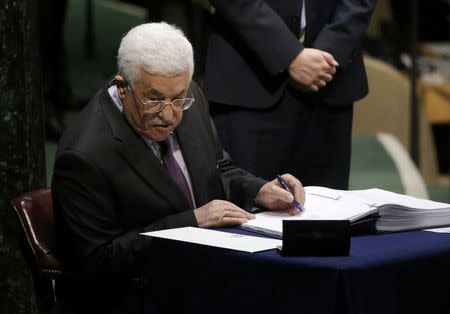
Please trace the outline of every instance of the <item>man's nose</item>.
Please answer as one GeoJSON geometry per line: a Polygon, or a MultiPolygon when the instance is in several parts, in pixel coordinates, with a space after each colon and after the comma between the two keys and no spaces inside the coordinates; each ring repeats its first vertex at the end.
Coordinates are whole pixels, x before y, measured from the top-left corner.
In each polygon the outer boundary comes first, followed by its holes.
{"type": "Polygon", "coordinates": [[[165,106],[164,106],[163,110],[160,111],[160,117],[164,119],[165,121],[172,120],[174,113],[171,102],[166,102],[165,106]]]}

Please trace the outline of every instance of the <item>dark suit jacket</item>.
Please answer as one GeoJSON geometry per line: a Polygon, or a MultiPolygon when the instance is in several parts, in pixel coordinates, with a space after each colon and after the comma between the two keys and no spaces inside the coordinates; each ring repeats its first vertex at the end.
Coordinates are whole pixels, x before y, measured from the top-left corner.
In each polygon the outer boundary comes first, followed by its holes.
{"type": "MultiPolygon", "coordinates": [[[[114,297],[120,298],[124,293],[122,284],[115,284],[111,278],[127,279],[140,273],[147,254],[151,249],[152,241],[138,233],[146,231],[186,226],[198,226],[195,218],[178,188],[171,180],[160,161],[138,134],[134,132],[122,113],[117,108],[105,87],[91,101],[61,139],[56,156],[52,188],[56,217],[58,253],[67,267],[82,275],[70,283],[62,284],[70,298],[80,293],[81,302],[93,294],[97,296],[103,293],[109,303],[116,301],[114,297]]],[[[197,208],[214,199],[227,199],[244,207],[250,207],[258,191],[265,182],[236,167],[223,155],[210,120],[205,99],[198,86],[192,82],[191,87],[195,100],[191,108],[185,112],[176,132],[192,182],[197,208]]]]}
{"type": "Polygon", "coordinates": [[[209,0],[216,8],[216,13],[211,19],[211,30],[208,43],[205,86],[208,99],[214,102],[251,108],[267,108],[275,104],[280,98],[285,89],[289,74],[284,70],[304,47],[317,48],[331,53],[341,66],[332,81],[318,93],[308,95],[319,102],[330,104],[347,104],[363,97],[368,93],[367,81],[362,58],[361,39],[367,28],[376,0],[353,1],[349,0],[305,0],[306,14],[306,30],[304,43],[299,43],[300,23],[300,10],[301,0],[209,0]]]}

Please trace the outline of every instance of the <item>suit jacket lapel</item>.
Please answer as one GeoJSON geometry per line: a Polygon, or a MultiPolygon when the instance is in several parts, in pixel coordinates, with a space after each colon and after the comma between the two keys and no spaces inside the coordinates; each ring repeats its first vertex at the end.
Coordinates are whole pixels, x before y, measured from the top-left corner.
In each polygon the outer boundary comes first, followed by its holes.
{"type": "Polygon", "coordinates": [[[206,144],[210,142],[206,138],[208,132],[205,128],[202,122],[198,108],[195,106],[204,106],[204,103],[194,103],[191,109],[190,109],[184,113],[182,122],[176,127],[176,132],[186,165],[190,176],[197,207],[202,205],[209,201],[208,188],[208,180],[205,176],[205,169],[216,166],[216,160],[210,156],[215,156],[214,148],[206,144]]]}
{"type": "Polygon", "coordinates": [[[152,150],[137,133],[135,133],[124,117],[122,113],[118,110],[110,97],[109,93],[105,89],[105,96],[108,100],[103,103],[103,110],[112,130],[113,136],[116,140],[117,151],[121,154],[131,167],[145,180],[179,211],[185,210],[189,206],[176,185],[171,179],[161,163],[152,150]]]}
{"type": "Polygon", "coordinates": [[[201,144],[198,139],[193,136],[189,136],[189,133],[186,128],[186,124],[181,124],[176,128],[176,133],[186,166],[188,170],[197,206],[202,204],[202,198],[201,183],[205,179],[201,176],[202,172],[201,165],[205,164],[203,160],[203,154],[200,153],[202,150],[201,144]]]}

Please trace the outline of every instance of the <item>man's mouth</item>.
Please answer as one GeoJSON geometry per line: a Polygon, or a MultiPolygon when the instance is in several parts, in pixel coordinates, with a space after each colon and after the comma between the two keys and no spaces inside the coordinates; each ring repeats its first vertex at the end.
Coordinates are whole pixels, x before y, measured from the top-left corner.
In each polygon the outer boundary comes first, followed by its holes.
{"type": "Polygon", "coordinates": [[[172,126],[172,124],[157,124],[159,125],[155,125],[153,126],[159,130],[164,130],[162,131],[170,129],[172,126]]]}

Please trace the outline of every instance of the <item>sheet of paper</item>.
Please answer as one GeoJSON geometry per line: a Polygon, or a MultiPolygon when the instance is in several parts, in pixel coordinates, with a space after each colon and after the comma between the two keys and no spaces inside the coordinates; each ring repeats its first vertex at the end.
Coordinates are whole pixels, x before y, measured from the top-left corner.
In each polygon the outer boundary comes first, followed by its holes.
{"type": "Polygon", "coordinates": [[[207,229],[192,227],[181,227],[183,228],[178,228],[162,230],[144,233],[142,235],[168,239],[181,241],[217,247],[241,251],[250,252],[252,253],[265,250],[274,249],[279,245],[281,245],[281,240],[250,236],[225,232],[207,229]]]}
{"type": "Polygon", "coordinates": [[[377,205],[390,204],[394,204],[401,205],[413,208],[428,209],[442,209],[449,208],[449,204],[423,199],[417,198],[410,196],[396,193],[376,188],[371,189],[363,190],[348,191],[345,193],[351,194],[370,199],[375,201],[377,205]]]}
{"type": "Polygon", "coordinates": [[[428,229],[424,229],[424,231],[427,231],[439,233],[450,233],[450,227],[446,227],[442,228],[428,229]]]}
{"type": "Polygon", "coordinates": [[[323,220],[347,220],[354,221],[376,211],[376,207],[371,202],[357,196],[346,193],[348,191],[336,190],[323,187],[309,186],[305,188],[305,211],[298,219],[323,220]]]}

